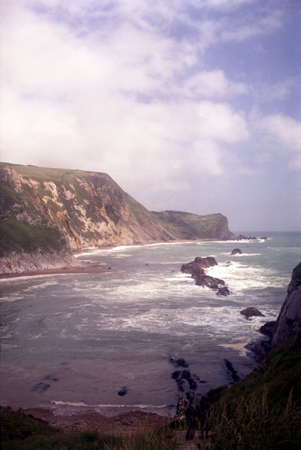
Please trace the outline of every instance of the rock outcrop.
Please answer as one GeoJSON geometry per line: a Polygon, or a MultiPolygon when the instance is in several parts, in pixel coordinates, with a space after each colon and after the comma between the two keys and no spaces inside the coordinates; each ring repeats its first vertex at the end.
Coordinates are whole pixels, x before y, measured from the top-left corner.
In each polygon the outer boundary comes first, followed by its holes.
{"type": "Polygon", "coordinates": [[[242,251],[238,248],[236,248],[232,250],[231,255],[242,254],[242,251]]]}
{"type": "Polygon", "coordinates": [[[297,334],[301,326],[301,261],[298,266],[293,270],[291,282],[288,287],[287,296],[283,304],[275,325],[271,341],[271,348],[276,348],[289,340],[293,335],[297,334]]]}
{"type": "Polygon", "coordinates": [[[200,257],[196,257],[194,261],[182,265],[181,270],[182,273],[189,273],[195,279],[195,283],[200,286],[205,287],[205,286],[214,289],[218,291],[217,293],[221,295],[227,295],[230,293],[228,289],[226,289],[225,283],[223,280],[210,276],[206,274],[205,269],[213,266],[217,265],[215,258],[210,256],[204,258],[200,257]]]}
{"type": "Polygon", "coordinates": [[[270,339],[269,341],[262,341],[255,344],[254,349],[260,358],[264,357],[270,350],[278,347],[285,343],[294,335],[298,334],[301,327],[301,261],[293,271],[291,280],[288,287],[287,295],[277,319],[276,322],[269,322],[260,329],[263,334],[267,335],[270,339]]]}
{"type": "Polygon", "coordinates": [[[247,307],[247,308],[241,311],[240,313],[246,317],[248,319],[253,316],[264,316],[257,308],[253,307],[247,307]]]}

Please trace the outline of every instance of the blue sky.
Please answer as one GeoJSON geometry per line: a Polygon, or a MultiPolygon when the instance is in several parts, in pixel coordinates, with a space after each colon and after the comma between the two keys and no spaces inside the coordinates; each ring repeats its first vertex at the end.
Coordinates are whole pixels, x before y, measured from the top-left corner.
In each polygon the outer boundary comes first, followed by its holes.
{"type": "Polygon", "coordinates": [[[151,2],[144,0],[1,0],[1,160],[14,163],[106,172],[126,191],[150,210],[174,209],[201,214],[221,212],[228,217],[231,230],[301,231],[301,79],[300,75],[301,47],[301,4],[296,0],[155,0],[151,2]]]}

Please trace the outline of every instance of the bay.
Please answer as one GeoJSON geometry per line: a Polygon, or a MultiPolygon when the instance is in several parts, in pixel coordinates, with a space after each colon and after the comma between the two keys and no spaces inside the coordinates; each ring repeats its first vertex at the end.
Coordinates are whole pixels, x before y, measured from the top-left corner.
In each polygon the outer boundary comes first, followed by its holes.
{"type": "MultiPolygon", "coordinates": [[[[259,233],[249,232],[243,234],[260,236],[254,241],[187,242],[101,249],[83,253],[78,256],[78,260],[96,263],[109,270],[103,274],[52,275],[0,280],[1,336],[1,404],[22,407],[46,407],[62,413],[93,409],[107,415],[135,409],[173,415],[180,392],[172,373],[183,368],[175,363],[179,359],[185,359],[187,368],[197,385],[196,392],[199,397],[211,388],[233,382],[224,360],[229,360],[241,378],[251,372],[257,364],[253,354],[245,346],[252,341],[262,338],[257,329],[267,321],[275,320],[285,297],[293,268],[300,262],[301,233],[259,233]],[[215,291],[197,286],[189,275],[180,272],[181,264],[192,261],[196,256],[214,256],[219,265],[208,269],[208,274],[225,280],[232,294],[226,297],[217,296],[215,291]],[[265,315],[247,320],[239,312],[250,305],[257,308],[265,315]],[[240,247],[242,255],[230,256],[234,247],[240,247]]],[[[185,391],[190,389],[186,381],[185,391]]]]}

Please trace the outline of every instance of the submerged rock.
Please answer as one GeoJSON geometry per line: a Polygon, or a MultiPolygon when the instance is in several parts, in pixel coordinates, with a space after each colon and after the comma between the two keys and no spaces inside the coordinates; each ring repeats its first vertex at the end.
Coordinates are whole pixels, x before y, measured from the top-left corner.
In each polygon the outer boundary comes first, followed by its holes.
{"type": "Polygon", "coordinates": [[[122,388],[118,393],[119,396],[125,396],[127,393],[127,387],[122,387],[122,388]]]}
{"type": "Polygon", "coordinates": [[[238,381],[240,380],[240,378],[237,372],[234,368],[232,364],[228,359],[224,359],[224,360],[227,370],[228,373],[232,379],[231,385],[238,381]]]}

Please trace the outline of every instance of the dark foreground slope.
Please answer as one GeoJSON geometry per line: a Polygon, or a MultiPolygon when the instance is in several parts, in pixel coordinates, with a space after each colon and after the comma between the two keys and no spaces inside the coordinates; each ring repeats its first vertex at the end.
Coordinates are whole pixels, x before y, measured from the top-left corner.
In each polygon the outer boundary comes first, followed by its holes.
{"type": "Polygon", "coordinates": [[[272,329],[269,341],[265,341],[265,358],[251,374],[230,389],[224,388],[210,392],[209,397],[213,398],[222,393],[222,398],[214,403],[211,415],[211,425],[215,432],[213,450],[225,448],[230,449],[248,449],[267,450],[282,449],[292,450],[301,448],[301,323],[300,319],[301,301],[301,262],[293,271],[291,281],[288,288],[288,293],[276,322],[272,329]]]}
{"type": "Polygon", "coordinates": [[[280,450],[299,450],[301,442],[301,337],[301,331],[297,336],[293,337],[289,342],[272,351],[267,358],[251,375],[228,390],[225,388],[222,398],[212,406],[210,425],[213,435],[212,450],[232,449],[280,450]]]}
{"type": "MultiPolygon", "coordinates": [[[[72,262],[72,252],[95,247],[152,243],[173,241],[184,237],[181,227],[171,226],[161,220],[159,216],[149,211],[118,186],[110,176],[104,173],[88,172],[76,170],[53,169],[0,163],[0,273],[5,273],[57,267],[72,262]]],[[[225,227],[225,217],[217,214],[213,221],[209,219],[209,224],[195,232],[191,238],[197,239],[206,238],[220,239],[220,228],[224,229],[224,236],[232,234],[225,227]],[[220,227],[215,224],[221,222],[220,227]]]]}

